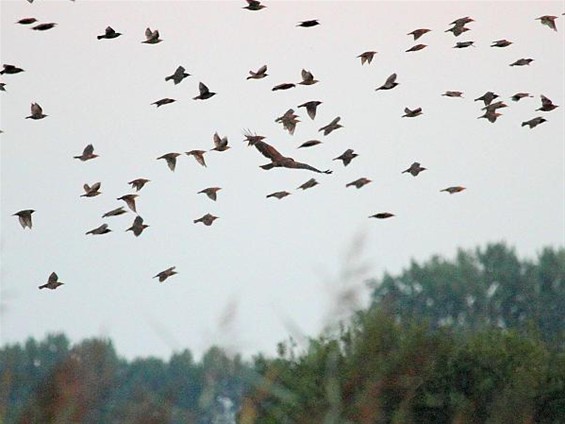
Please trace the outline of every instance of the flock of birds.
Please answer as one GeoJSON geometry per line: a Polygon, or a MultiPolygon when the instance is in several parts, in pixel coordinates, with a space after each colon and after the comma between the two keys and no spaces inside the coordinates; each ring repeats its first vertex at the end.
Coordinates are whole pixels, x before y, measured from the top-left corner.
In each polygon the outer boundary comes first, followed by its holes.
{"type": "MultiPolygon", "coordinates": [[[[266,171],[277,167],[306,170],[319,174],[331,174],[332,170],[321,170],[311,165],[282,154],[272,145],[266,142],[264,136],[244,131],[245,140],[270,162],[259,166],[266,171]]],[[[146,178],[136,178],[128,182],[136,192],[118,197],[136,216],[132,224],[126,231],[130,231],[138,238],[148,226],[141,216],[137,215],[136,202],[137,194],[150,180],[146,178]]],[[[500,98],[498,94],[489,91],[473,101],[482,101],[484,114],[478,117],[494,123],[501,114],[499,110],[508,106],[503,100],[494,101],[500,98]]],[[[300,120],[294,109],[290,109],[274,120],[292,135],[300,120]]],[[[319,82],[310,71],[303,69],[301,73],[302,80],[298,83],[286,82],[273,86],[272,91],[287,90],[294,88],[296,84],[309,86],[319,82]]],[[[467,25],[475,21],[470,17],[463,17],[453,21],[445,32],[450,32],[456,37],[470,30],[467,25]]],[[[38,23],[35,18],[21,18],[16,24],[23,25],[33,25],[31,29],[37,31],[53,30],[57,23],[38,23]]],[[[216,131],[213,135],[213,151],[224,152],[230,148],[227,137],[222,137],[216,131]]],[[[22,227],[31,229],[33,209],[25,209],[12,214],[17,216],[22,227]]],[[[323,101],[313,100],[296,106],[304,109],[311,120],[315,120],[318,107],[323,101]]],[[[172,81],[176,85],[191,75],[180,65],[171,75],[165,77],[165,81],[172,81]]],[[[101,194],[101,182],[83,185],[84,192],[80,197],[91,198],[101,194]]],[[[342,127],[339,116],[318,130],[326,137],[342,127]]],[[[156,158],[165,161],[170,171],[175,171],[177,159],[182,153],[170,152],[156,158]]],[[[85,162],[99,157],[94,151],[94,146],[90,143],[75,159],[85,162]]],[[[31,106],[31,113],[25,119],[40,120],[48,117],[38,103],[34,102],[31,106]]],[[[157,44],[163,41],[158,31],[146,28],[144,44],[157,44]]],[[[216,94],[200,81],[198,94],[192,99],[206,101],[216,94]]],[[[333,160],[342,162],[347,167],[358,155],[353,149],[348,149],[333,160]]],[[[398,85],[397,74],[393,73],[374,91],[395,89],[398,85]]],[[[268,77],[266,64],[255,71],[250,70],[246,80],[258,80],[268,77]]],[[[558,107],[549,98],[541,94],[541,106],[535,111],[550,112],[558,107]]],[[[206,167],[205,155],[208,150],[192,150],[184,153],[192,157],[202,166],[206,167]]],[[[120,37],[121,33],[108,26],[103,34],[95,36],[99,40],[111,40],[120,37]]],[[[63,284],[54,271],[49,277],[47,283],[38,288],[55,289],[63,284]]],[[[417,161],[401,172],[416,177],[426,169],[417,161]]],[[[24,72],[21,67],[4,63],[0,75],[12,75],[24,72]]],[[[215,202],[221,187],[208,187],[198,192],[215,202]]],[[[535,19],[556,32],[556,17],[547,15],[535,19]]],[[[112,231],[106,222],[85,233],[88,235],[103,235],[112,231]]],[[[210,227],[218,217],[208,213],[192,221],[210,227]]],[[[174,266],[158,273],[153,277],[162,282],[177,273],[174,266]]],[[[377,51],[367,51],[358,55],[362,65],[370,65],[377,51]]],[[[244,10],[259,11],[267,7],[257,0],[248,0],[244,10]]],[[[359,189],[372,182],[369,178],[361,177],[345,185],[359,189]]],[[[547,121],[540,115],[521,123],[531,129],[547,121]]],[[[423,114],[421,106],[414,109],[406,107],[402,117],[414,118],[423,114]]],[[[128,213],[123,205],[103,214],[103,219],[128,213]]],[[[426,28],[419,28],[408,33],[416,41],[432,30],[426,28]]],[[[150,104],[158,108],[177,101],[171,98],[162,98],[150,104]]],[[[321,24],[318,19],[299,22],[297,27],[310,28],[321,24]]],[[[311,178],[296,189],[307,190],[319,184],[315,178],[311,178]]],[[[511,41],[502,39],[493,41],[490,47],[505,48],[511,45],[511,41]]],[[[530,58],[520,58],[508,66],[528,66],[534,60],[530,58]]],[[[533,97],[529,92],[519,92],[509,98],[516,103],[524,98],[533,97]]],[[[266,195],[267,198],[282,199],[292,193],[285,191],[278,191],[266,195]]],[[[450,186],[439,191],[453,194],[465,190],[465,186],[450,186]]],[[[395,217],[393,213],[386,211],[373,214],[369,218],[384,219],[395,217]]],[[[443,92],[442,97],[463,98],[463,91],[450,91],[443,92]]],[[[298,148],[308,148],[321,144],[320,140],[308,140],[298,148]]],[[[474,41],[456,42],[454,48],[466,48],[474,46],[474,41]]],[[[425,49],[428,45],[419,43],[405,51],[416,52],[425,49]]],[[[0,91],[6,91],[4,82],[0,82],[0,91]]]]}

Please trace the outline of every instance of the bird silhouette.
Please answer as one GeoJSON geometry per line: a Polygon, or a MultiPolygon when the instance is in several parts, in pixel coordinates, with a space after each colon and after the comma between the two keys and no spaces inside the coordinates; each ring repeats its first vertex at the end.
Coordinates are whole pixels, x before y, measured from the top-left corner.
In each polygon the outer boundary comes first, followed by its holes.
{"type": "Polygon", "coordinates": [[[34,30],[39,31],[45,31],[53,28],[58,24],[54,23],[42,23],[40,24],[36,25],[30,29],[34,30]]]}
{"type": "Polygon", "coordinates": [[[499,40],[493,41],[490,47],[497,47],[501,48],[509,46],[512,44],[514,44],[510,41],[505,39],[501,39],[499,40]]]}
{"type": "Polygon", "coordinates": [[[127,211],[123,208],[125,207],[119,207],[103,214],[102,217],[103,218],[115,216],[118,216],[127,213],[127,211]]]}
{"type": "Polygon", "coordinates": [[[137,213],[136,208],[136,204],[135,199],[139,196],[136,194],[126,194],[116,199],[119,200],[123,200],[126,204],[133,212],[137,213]]]}
{"type": "Polygon", "coordinates": [[[151,105],[156,105],[157,109],[158,108],[161,106],[172,103],[176,101],[175,99],[168,98],[164,98],[151,103],[151,105]]]}
{"type": "Polygon", "coordinates": [[[421,166],[419,162],[413,162],[410,166],[410,167],[403,171],[401,172],[404,173],[409,173],[413,176],[415,177],[421,172],[427,169],[427,168],[421,166]]]}
{"type": "Polygon", "coordinates": [[[362,177],[360,178],[355,180],[351,182],[346,184],[345,188],[352,186],[358,189],[359,189],[373,181],[369,179],[364,177],[362,177]]]}
{"type": "Polygon", "coordinates": [[[0,70],[0,75],[7,74],[17,74],[23,72],[24,72],[24,70],[14,65],[8,64],[2,64],[3,68],[1,72],[0,70]]]}
{"type": "Polygon", "coordinates": [[[162,41],[159,37],[160,35],[158,30],[152,31],[149,27],[145,29],[145,34],[146,40],[141,42],[143,43],[148,44],[156,44],[162,41]]]}
{"type": "Polygon", "coordinates": [[[187,73],[184,67],[182,66],[178,66],[174,73],[172,75],[165,77],[165,81],[173,80],[174,84],[176,85],[180,83],[185,78],[190,76],[191,74],[187,73]]]}
{"type": "Polygon", "coordinates": [[[557,18],[557,16],[545,15],[538,18],[536,18],[536,20],[540,20],[541,24],[547,26],[555,31],[557,31],[557,29],[555,21],[557,18]]]}
{"type": "Polygon", "coordinates": [[[207,86],[201,82],[199,84],[199,95],[193,97],[193,100],[204,100],[208,99],[212,97],[216,94],[215,92],[211,92],[207,86]]]}
{"type": "Polygon", "coordinates": [[[359,155],[355,153],[353,149],[347,149],[346,151],[339,156],[333,159],[334,160],[340,160],[342,161],[344,166],[348,166],[353,159],[359,155]]]}
{"type": "Polygon", "coordinates": [[[18,24],[25,25],[29,25],[34,23],[37,22],[37,19],[32,17],[28,18],[23,18],[17,21],[16,23],[18,24]]]}
{"type": "Polygon", "coordinates": [[[166,162],[170,170],[174,172],[176,165],[176,158],[181,155],[180,154],[180,153],[171,152],[161,156],[157,158],[157,160],[162,159],[166,160],[166,162]]]}
{"type": "Polygon", "coordinates": [[[38,103],[32,103],[31,106],[31,115],[26,117],[26,119],[32,119],[37,120],[42,119],[48,116],[48,115],[43,114],[43,111],[41,107],[38,103]]]}
{"type": "Polygon", "coordinates": [[[529,97],[533,97],[530,93],[524,92],[518,92],[511,97],[511,100],[517,102],[523,98],[529,97]]]}
{"type": "Polygon", "coordinates": [[[356,57],[361,59],[361,65],[363,65],[366,63],[370,65],[374,57],[377,52],[375,51],[365,51],[356,57]]]}
{"type": "Polygon", "coordinates": [[[463,97],[463,92],[459,91],[448,91],[450,90],[443,92],[442,96],[451,97],[459,97],[459,98],[463,97]]]}
{"type": "Polygon", "coordinates": [[[298,187],[297,189],[306,190],[311,188],[319,184],[316,179],[312,178],[310,179],[298,187]]]}
{"type": "Polygon", "coordinates": [[[417,109],[412,110],[407,107],[403,110],[405,114],[401,116],[404,117],[416,117],[422,114],[422,109],[421,107],[415,108],[417,109]]]}
{"type": "Polygon", "coordinates": [[[279,200],[289,195],[292,194],[287,191],[277,191],[279,192],[274,192],[267,195],[266,194],[266,198],[275,198],[279,200]]]}
{"type": "Polygon", "coordinates": [[[202,223],[206,226],[211,226],[216,219],[218,219],[218,217],[208,213],[203,216],[193,221],[195,224],[198,223],[202,223]]]}
{"type": "Polygon", "coordinates": [[[509,66],[525,66],[530,65],[530,63],[534,61],[534,59],[528,58],[521,58],[510,64],[509,66]]]}
{"type": "Polygon", "coordinates": [[[140,191],[150,180],[143,178],[137,178],[127,183],[133,187],[131,188],[135,188],[136,191],[140,191]]]}
{"type": "Polygon", "coordinates": [[[290,135],[293,135],[297,124],[297,123],[301,121],[297,119],[298,115],[294,114],[294,110],[289,108],[282,116],[275,119],[275,122],[283,124],[283,128],[288,131],[290,135]]]}
{"type": "Polygon", "coordinates": [[[522,122],[521,126],[529,126],[530,129],[532,129],[541,124],[548,121],[545,118],[541,117],[536,117],[526,121],[522,122]]]}
{"type": "Polygon", "coordinates": [[[499,95],[491,91],[489,91],[487,92],[481,96],[473,100],[476,101],[483,101],[485,106],[487,106],[491,104],[493,100],[499,97],[499,95]]]}
{"type": "Polygon", "coordinates": [[[298,148],[302,148],[313,147],[313,146],[321,144],[322,142],[318,140],[308,140],[300,145],[298,148]]]}
{"type": "Polygon", "coordinates": [[[105,39],[113,39],[118,37],[122,35],[121,33],[115,31],[112,27],[108,26],[107,26],[103,35],[98,35],[97,38],[98,40],[105,39]]]}
{"type": "Polygon", "coordinates": [[[461,42],[456,42],[455,46],[452,47],[454,48],[466,48],[471,46],[475,47],[474,45],[474,41],[465,41],[461,42]]]}
{"type": "Polygon", "coordinates": [[[397,77],[397,73],[392,73],[387,79],[383,85],[375,89],[375,91],[382,90],[388,90],[392,89],[398,85],[400,84],[396,82],[397,77]]]}
{"type": "Polygon", "coordinates": [[[255,72],[251,70],[250,69],[249,74],[251,75],[246,78],[247,80],[252,79],[260,79],[264,78],[268,76],[267,71],[267,65],[263,65],[256,71],[255,72]]]}
{"type": "Polygon", "coordinates": [[[288,90],[288,89],[296,87],[294,83],[283,83],[277,85],[272,88],[272,91],[288,90]]]}
{"type": "Polygon", "coordinates": [[[230,147],[228,144],[228,140],[226,136],[222,137],[219,136],[217,132],[215,132],[213,136],[213,142],[215,147],[210,150],[218,151],[220,152],[228,150],[230,147]]]}
{"type": "Polygon", "coordinates": [[[406,52],[413,52],[421,50],[427,47],[427,45],[425,44],[417,44],[406,50],[406,52]]]}
{"type": "Polygon", "coordinates": [[[143,223],[144,219],[140,216],[136,216],[131,227],[126,230],[126,232],[128,231],[132,231],[135,236],[137,237],[142,234],[142,233],[145,229],[149,227],[149,225],[143,223]]]}
{"type": "Polygon", "coordinates": [[[84,162],[85,161],[93,159],[100,156],[94,153],[94,148],[92,144],[88,144],[84,149],[82,154],[78,156],[74,156],[73,158],[78,159],[84,162]]]}
{"type": "Polygon", "coordinates": [[[98,227],[89,231],[84,234],[89,235],[89,234],[93,235],[101,235],[106,234],[112,231],[112,230],[108,228],[108,224],[104,223],[98,227]]]}
{"type": "Polygon", "coordinates": [[[204,154],[207,152],[203,150],[192,150],[184,153],[189,156],[193,156],[197,162],[201,165],[205,167],[207,166],[204,158],[204,154]]]}
{"type": "Polygon", "coordinates": [[[257,0],[247,0],[248,5],[242,8],[252,11],[258,11],[264,8],[266,8],[266,6],[261,4],[261,2],[257,0]]]}
{"type": "Polygon", "coordinates": [[[320,25],[319,21],[316,19],[312,20],[308,20],[299,22],[300,23],[296,26],[307,28],[312,27],[319,25],[320,25]]]}
{"type": "Polygon", "coordinates": [[[538,111],[551,111],[557,108],[559,106],[554,104],[553,104],[552,100],[543,95],[540,95],[540,100],[541,98],[542,106],[539,108],[535,110],[538,111]]]}
{"type": "Polygon", "coordinates": [[[299,108],[303,107],[306,108],[307,113],[309,117],[313,120],[314,120],[316,115],[317,109],[318,106],[322,104],[322,102],[320,101],[308,101],[298,106],[299,108]]]}
{"type": "Polygon", "coordinates": [[[448,192],[449,194],[453,194],[458,193],[466,189],[466,187],[460,186],[451,186],[444,189],[440,190],[440,192],[448,192]]]}
{"type": "Polygon", "coordinates": [[[90,186],[88,184],[84,184],[83,187],[85,193],[80,196],[81,197],[93,197],[97,196],[102,193],[98,190],[102,187],[100,182],[97,182],[90,186]]]}
{"type": "Polygon", "coordinates": [[[19,222],[23,229],[27,228],[31,229],[32,227],[32,214],[36,211],[32,209],[26,209],[17,212],[12,215],[13,216],[18,216],[19,222]]]}
{"type": "Polygon", "coordinates": [[[311,72],[304,69],[302,69],[301,73],[302,81],[298,83],[304,85],[312,85],[320,81],[316,80],[311,72]]]}
{"type": "Polygon", "coordinates": [[[206,194],[208,198],[214,201],[218,200],[217,199],[217,192],[221,190],[221,188],[219,187],[208,187],[210,188],[206,188],[198,192],[197,194],[206,194]]]}
{"type": "Polygon", "coordinates": [[[38,286],[40,290],[41,289],[47,288],[53,290],[64,284],[63,282],[58,281],[58,277],[56,273],[52,272],[48,278],[48,282],[46,284],[38,286]]]}
{"type": "Polygon", "coordinates": [[[160,272],[153,277],[154,278],[158,278],[159,282],[163,282],[168,278],[176,274],[179,274],[175,271],[176,265],[165,270],[160,272]]]}
{"type": "Polygon", "coordinates": [[[418,40],[420,37],[432,30],[425,28],[421,28],[412,31],[406,35],[412,35],[414,39],[414,41],[418,40]]]}
{"type": "Polygon", "coordinates": [[[395,216],[395,215],[389,212],[380,212],[382,213],[377,213],[373,215],[369,216],[369,218],[385,219],[390,218],[395,216]]]}
{"type": "Polygon", "coordinates": [[[330,134],[332,132],[338,129],[343,127],[339,122],[341,118],[341,117],[338,116],[327,125],[322,127],[318,130],[318,132],[322,132],[323,130],[323,135],[326,136],[330,134]]]}

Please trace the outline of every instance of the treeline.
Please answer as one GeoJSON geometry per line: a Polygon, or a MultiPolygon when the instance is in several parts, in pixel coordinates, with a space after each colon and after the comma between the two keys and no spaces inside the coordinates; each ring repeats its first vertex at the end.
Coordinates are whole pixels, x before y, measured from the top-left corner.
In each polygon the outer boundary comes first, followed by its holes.
{"type": "Polygon", "coordinates": [[[247,362],[214,346],[197,363],[188,349],[165,360],[150,358],[127,361],[118,357],[109,340],[91,339],[72,346],[64,335],[53,335],[40,342],[30,339],[23,345],[4,346],[0,351],[0,423],[86,423],[307,424],[401,424],[532,423],[565,424],[565,249],[546,248],[533,260],[518,260],[514,251],[503,244],[493,244],[474,251],[459,251],[453,261],[435,257],[422,264],[413,263],[397,277],[388,275],[370,282],[373,290],[373,304],[336,330],[309,340],[308,345],[299,347],[292,339],[279,344],[277,357],[258,356],[247,362]]]}

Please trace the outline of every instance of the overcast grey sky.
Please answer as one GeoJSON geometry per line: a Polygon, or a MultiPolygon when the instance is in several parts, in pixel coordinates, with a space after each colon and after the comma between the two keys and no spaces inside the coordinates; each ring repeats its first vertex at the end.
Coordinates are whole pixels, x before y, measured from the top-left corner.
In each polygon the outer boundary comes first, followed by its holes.
{"type": "Polygon", "coordinates": [[[17,0],[1,2],[1,62],[21,66],[25,73],[1,76],[7,91],[0,93],[1,117],[1,343],[9,343],[63,331],[74,341],[93,336],[108,336],[125,357],[168,354],[187,347],[198,356],[214,343],[243,353],[272,352],[291,329],[313,336],[338,316],[341,291],[356,288],[362,305],[368,299],[362,283],[368,278],[402,270],[411,259],[424,260],[435,254],[452,257],[458,247],[471,248],[502,240],[515,247],[521,257],[534,257],[543,246],[564,246],[564,66],[565,2],[265,2],[267,8],[255,13],[242,9],[246,2],[80,1],[17,0]],[[290,169],[260,170],[268,160],[242,141],[245,127],[262,135],[284,154],[334,172],[331,176],[290,169]],[[136,216],[132,213],[103,220],[100,215],[125,203],[115,199],[132,191],[126,182],[142,176],[151,180],[136,199],[138,212],[150,226],[138,239],[126,231],[136,216]],[[230,151],[206,153],[207,169],[186,155],[180,156],[174,174],[157,157],[167,153],[211,148],[214,131],[229,138],[230,151]],[[482,104],[472,100],[491,90],[509,105],[494,125],[480,118],[482,104]],[[301,69],[309,69],[320,82],[274,93],[270,88],[284,82],[299,82],[301,69]],[[301,120],[292,136],[273,120],[292,107],[301,120]],[[458,37],[445,32],[451,21],[466,15],[474,18],[469,31],[458,37]],[[14,23],[25,16],[58,25],[44,33],[14,23]],[[33,230],[23,230],[12,214],[22,209],[35,209],[33,230]],[[163,80],[182,64],[191,75],[177,86],[163,80]],[[65,285],[54,291],[37,290],[55,270],[65,285]],[[100,157],[84,163],[72,158],[91,142],[100,157]],[[81,198],[83,183],[102,182],[100,197],[81,198]],[[298,105],[310,100],[323,101],[313,122],[298,105]],[[194,101],[200,80],[218,94],[207,101],[194,101]],[[347,167],[332,159],[350,147],[360,155],[347,167]],[[338,115],[344,127],[325,137],[317,131],[338,115]],[[146,27],[159,30],[163,42],[153,45],[142,44],[146,27]],[[39,121],[27,119],[31,102],[39,103],[48,117],[39,121]],[[161,284],[152,276],[174,264],[179,273],[161,284]],[[246,81],[247,72],[268,64],[268,78],[246,81]],[[416,160],[429,169],[415,177],[400,173],[416,160]],[[539,112],[541,93],[561,106],[552,112],[539,112]],[[542,15],[557,15],[558,33],[535,20],[542,15]],[[210,227],[191,223],[207,212],[221,217],[210,227]],[[222,186],[216,203],[197,192],[209,186],[222,186]],[[96,40],[108,25],[124,34],[115,40],[96,40]],[[394,72],[400,85],[389,91],[375,91],[394,72]],[[105,221],[113,231],[98,237],[84,234],[105,221]],[[378,51],[371,65],[361,65],[357,56],[368,49],[378,51]],[[404,107],[423,107],[423,116],[401,119],[404,107]],[[374,181],[359,190],[344,185],[362,176],[374,181]],[[520,123],[540,115],[548,121],[531,130],[520,123]],[[415,42],[406,33],[421,27],[433,30],[415,42]],[[295,189],[313,176],[321,184],[305,192],[295,189]],[[457,184],[468,189],[453,196],[438,190],[457,184]],[[311,28],[295,27],[299,21],[318,18],[321,25],[311,28]],[[178,101],[157,109],[149,104],[167,96],[178,101]],[[281,189],[293,193],[280,201],[264,197],[281,189]],[[316,138],[324,143],[308,149],[296,149],[303,141],[316,138]],[[514,42],[507,48],[490,48],[490,42],[504,38],[514,42]],[[535,96],[512,103],[510,96],[523,90],[535,96]],[[445,90],[464,91],[464,99],[441,97],[445,90]],[[367,218],[378,211],[397,215],[385,221],[367,218]],[[534,58],[530,66],[508,66],[519,58],[534,58]],[[454,49],[455,42],[473,40],[476,47],[454,49]],[[404,53],[417,42],[429,45],[419,52],[404,53]]]}

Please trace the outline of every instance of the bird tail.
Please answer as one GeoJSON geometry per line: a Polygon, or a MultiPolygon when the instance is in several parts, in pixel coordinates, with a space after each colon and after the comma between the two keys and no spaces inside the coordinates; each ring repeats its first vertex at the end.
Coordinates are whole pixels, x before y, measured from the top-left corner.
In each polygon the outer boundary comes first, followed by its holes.
{"type": "Polygon", "coordinates": [[[269,170],[273,168],[274,166],[275,168],[275,164],[273,163],[268,163],[270,164],[261,165],[260,167],[265,170],[269,170]]]}

